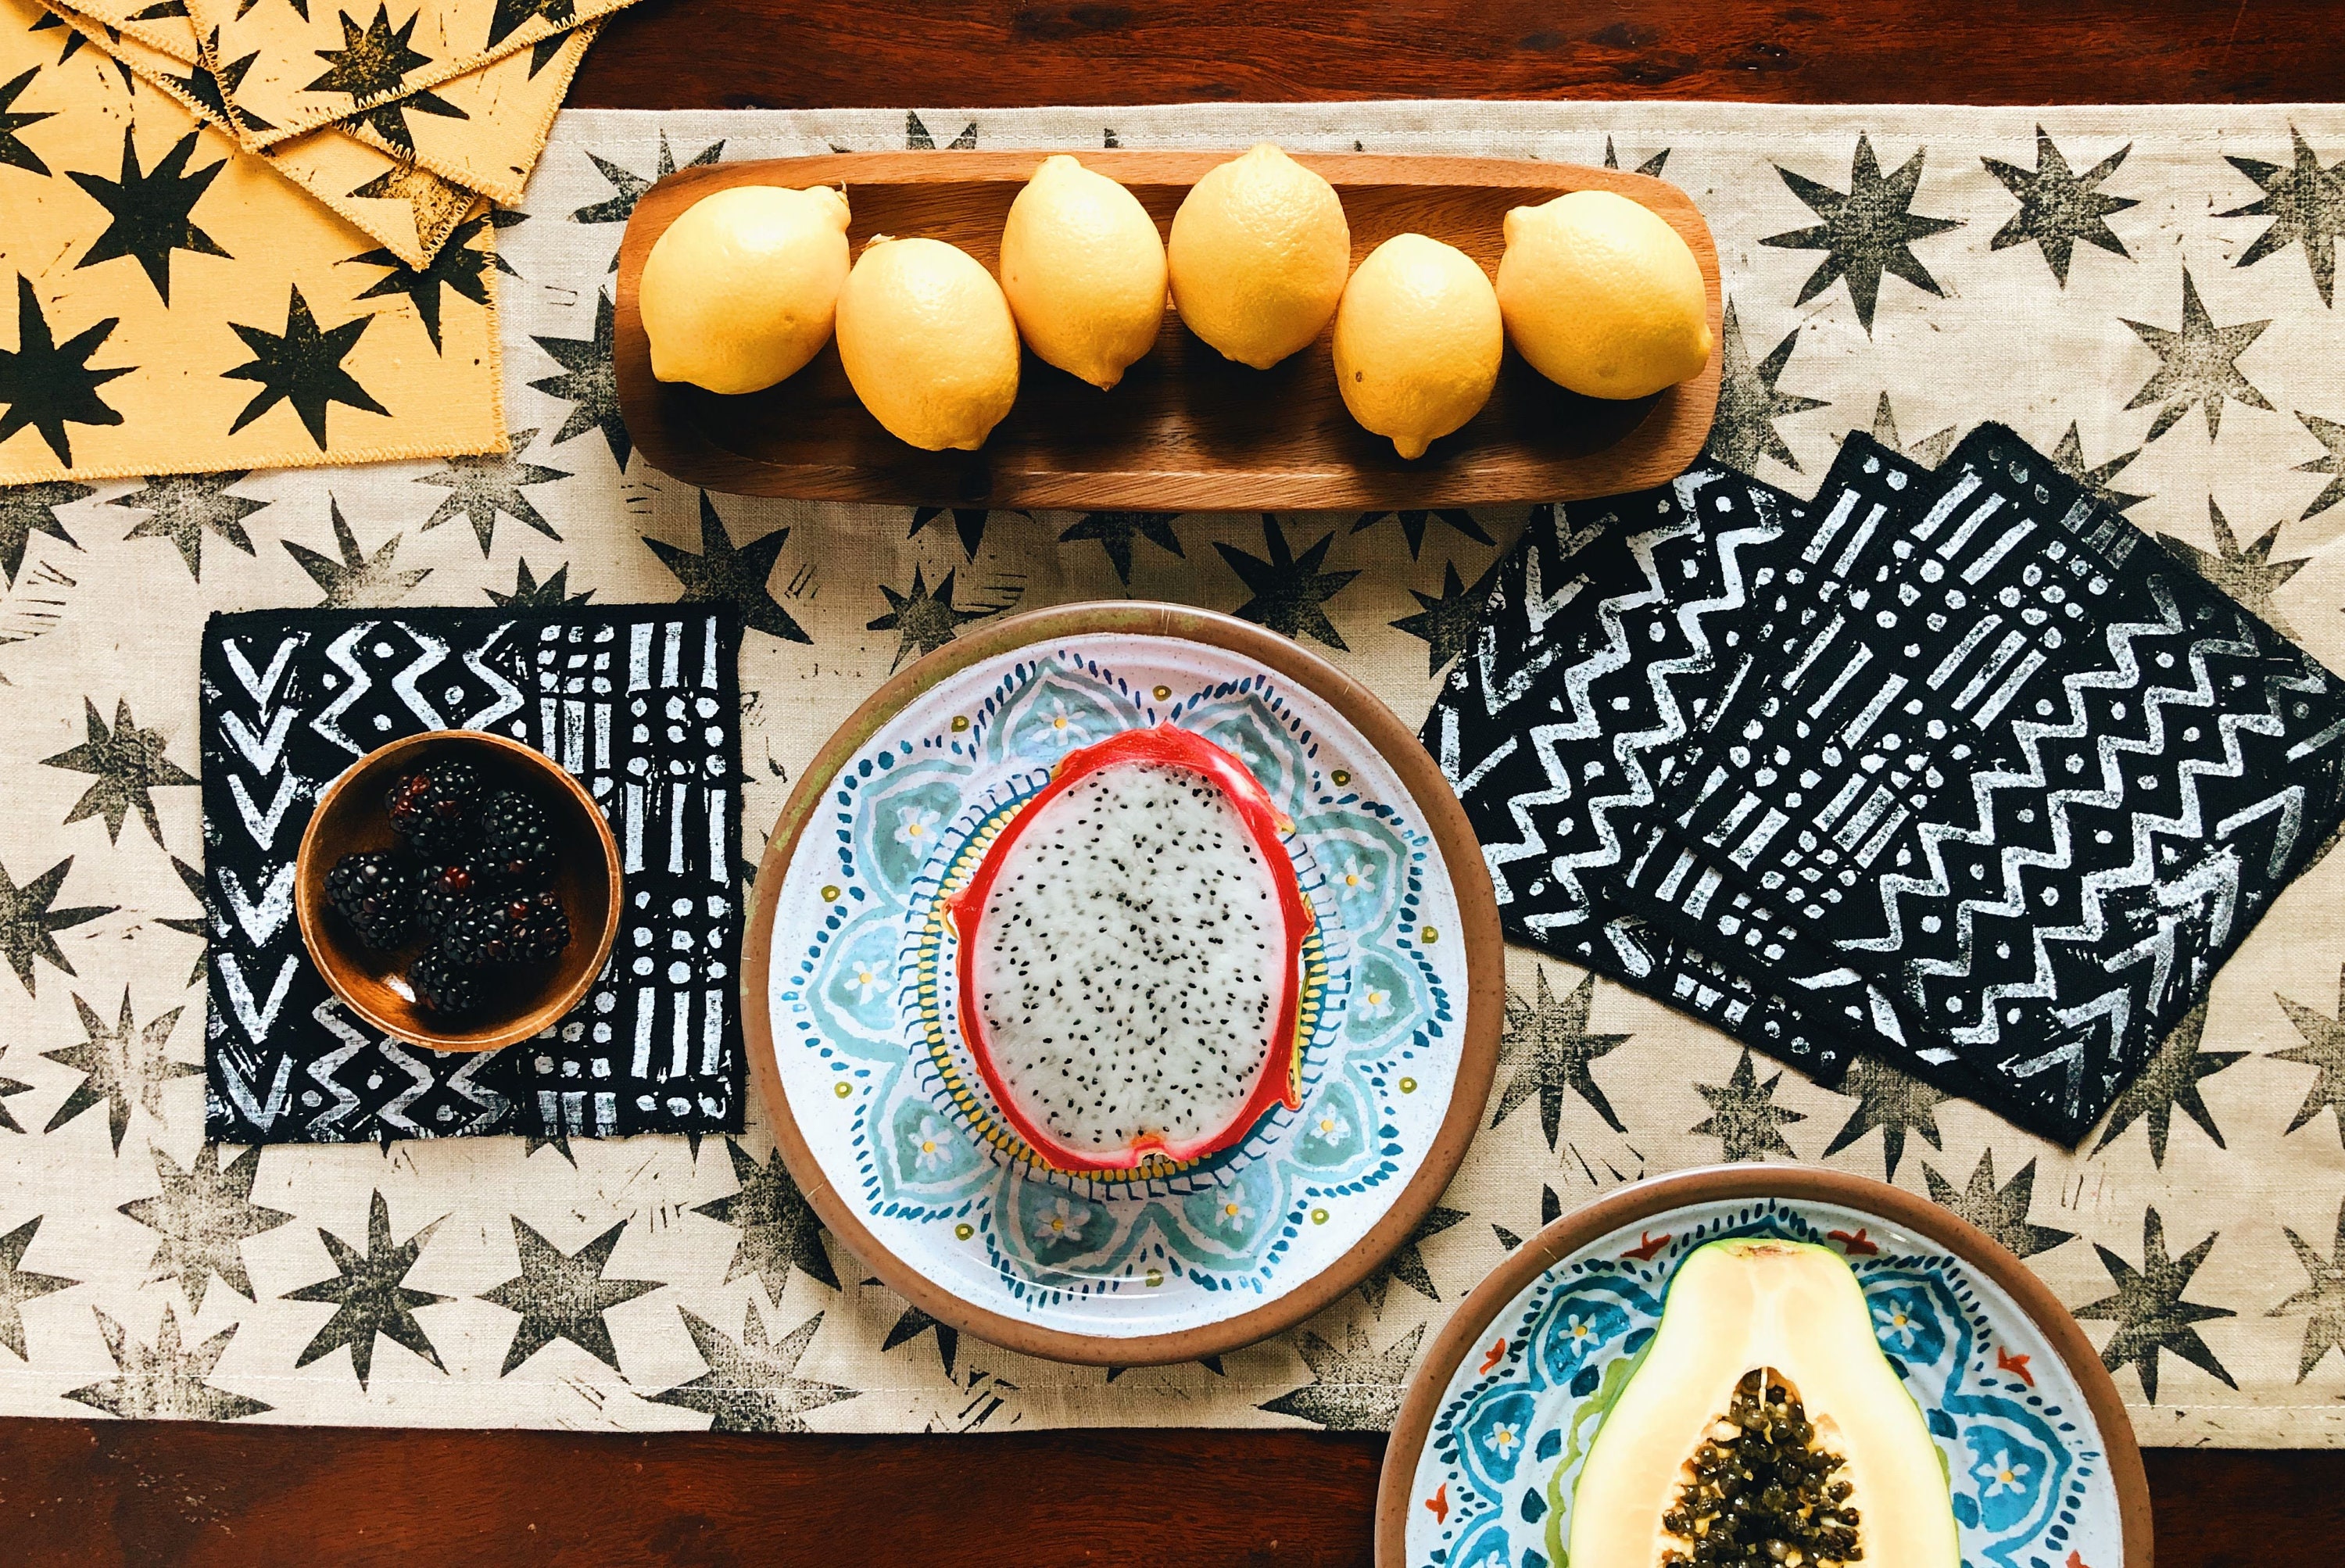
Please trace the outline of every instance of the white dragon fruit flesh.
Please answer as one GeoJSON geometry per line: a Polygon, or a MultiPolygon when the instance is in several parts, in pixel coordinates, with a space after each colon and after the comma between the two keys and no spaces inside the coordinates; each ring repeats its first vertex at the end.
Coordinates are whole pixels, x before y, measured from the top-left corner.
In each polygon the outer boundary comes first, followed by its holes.
{"type": "Polygon", "coordinates": [[[1164,726],[1126,733],[1069,754],[1047,786],[1001,830],[957,901],[962,1032],[1002,1114],[1047,1163],[1066,1170],[1130,1169],[1152,1154],[1185,1161],[1240,1139],[1272,1105],[1290,1100],[1299,997],[1299,950],[1310,922],[1268,794],[1238,759],[1194,733],[1164,726]]]}

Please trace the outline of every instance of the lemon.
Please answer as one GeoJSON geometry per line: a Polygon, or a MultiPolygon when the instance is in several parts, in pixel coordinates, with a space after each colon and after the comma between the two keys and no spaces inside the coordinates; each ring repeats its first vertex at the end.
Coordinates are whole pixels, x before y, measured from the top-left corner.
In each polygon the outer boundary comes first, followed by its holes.
{"type": "Polygon", "coordinates": [[[1691,251],[1678,232],[1649,209],[1613,192],[1589,190],[1563,195],[1539,207],[1512,209],[1504,220],[1506,248],[1497,277],[1497,291],[1508,335],[1522,356],[1543,375],[1578,393],[1611,400],[1646,396],[1699,373],[1711,352],[1704,279],[1691,251]]]}
{"type": "Polygon", "coordinates": [[[885,429],[917,448],[976,450],[1014,403],[1020,374],[1020,341],[1008,303],[991,274],[965,251],[935,239],[894,239],[876,237],[858,257],[838,300],[837,331],[841,360],[854,392],[885,429]]]}
{"type": "Polygon", "coordinates": [[[1338,385],[1346,407],[1363,428],[1393,440],[1401,458],[1423,456],[1430,442],[1462,427],[1487,401],[1495,385],[1505,342],[1498,299],[1482,269],[1457,249],[1419,234],[1405,233],[1383,242],[1363,260],[1344,291],[1335,321],[1333,354],[1338,385]]]}
{"type": "Polygon", "coordinates": [[[656,379],[692,383],[723,394],[756,392],[790,376],[818,353],[832,334],[836,302],[848,272],[848,202],[838,189],[737,186],[704,198],[677,218],[655,243],[639,280],[638,303],[656,379]]]}
{"type": "Polygon", "coordinates": [[[1137,199],[1117,181],[1084,168],[1071,156],[1058,155],[1046,158],[1010,206],[1000,240],[1000,282],[1020,334],[1041,360],[1104,389],[1113,388],[1128,366],[1154,346],[1165,306],[1167,274],[1164,247],[1152,220],[1137,199]]]}
{"type": "Polygon", "coordinates": [[[1209,171],[1185,197],[1172,224],[1168,258],[1172,299],[1183,320],[1198,337],[1229,359],[1264,370],[1313,341],[1336,309],[1350,265],[1349,232],[1340,200],[1327,180],[1296,164],[1274,145],[1265,143],[1209,171]]]}

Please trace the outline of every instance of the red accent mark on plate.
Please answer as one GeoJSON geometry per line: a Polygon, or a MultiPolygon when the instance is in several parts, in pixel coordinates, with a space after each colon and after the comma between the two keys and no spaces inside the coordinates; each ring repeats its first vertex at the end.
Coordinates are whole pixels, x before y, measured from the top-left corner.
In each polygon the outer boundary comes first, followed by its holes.
{"type": "Polygon", "coordinates": [[[2029,1368],[2030,1355],[2024,1354],[2014,1356],[1999,1346],[1996,1351],[1998,1369],[2015,1375],[2027,1386],[2033,1389],[2036,1383],[2029,1368]]]}
{"type": "Polygon", "coordinates": [[[1867,1240],[1867,1227],[1861,1227],[1853,1234],[1839,1229],[1828,1232],[1829,1237],[1842,1244],[1845,1252],[1851,1256],[1871,1256],[1879,1254],[1879,1246],[1867,1240]]]}
{"type": "Polygon", "coordinates": [[[2066,1568],[2088,1568],[2088,1565],[2084,1563],[2078,1551],[2072,1550],[2066,1562],[2066,1568]]]}
{"type": "Polygon", "coordinates": [[[1640,1261],[1649,1261],[1666,1247],[1671,1239],[1671,1233],[1665,1233],[1658,1237],[1653,1237],[1649,1232],[1640,1230],[1640,1244],[1627,1250],[1622,1256],[1624,1259],[1632,1257],[1640,1261]]]}
{"type": "Polygon", "coordinates": [[[1508,1348],[1508,1340],[1502,1336],[1488,1349],[1478,1369],[1479,1373],[1486,1374],[1491,1370],[1504,1355],[1508,1348]]]}
{"type": "MultiPolygon", "coordinates": [[[[1446,1481],[1432,1498],[1426,1500],[1424,1504],[1435,1516],[1437,1523],[1445,1523],[1449,1507],[1446,1481]]],[[[2069,1568],[2080,1568],[2072,1560],[2069,1568]]]]}

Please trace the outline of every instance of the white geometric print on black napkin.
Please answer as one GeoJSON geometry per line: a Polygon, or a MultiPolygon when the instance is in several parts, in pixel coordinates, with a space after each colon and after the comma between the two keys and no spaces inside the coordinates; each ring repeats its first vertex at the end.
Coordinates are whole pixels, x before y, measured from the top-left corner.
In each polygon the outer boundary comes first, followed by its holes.
{"type": "Polygon", "coordinates": [[[1652,491],[1537,510],[1516,547],[1495,567],[1475,636],[1430,711],[1422,737],[1453,782],[1484,847],[1508,933],[1640,989],[1832,1083],[1853,1053],[1771,983],[1721,968],[1684,939],[1632,917],[1599,887],[1655,796],[1654,769],[1687,734],[1740,662],[1751,593],[1797,564],[1792,549],[1807,533],[1803,505],[1782,492],[1730,470],[1706,465],[1652,491]]]}
{"type": "Polygon", "coordinates": [[[210,617],[201,652],[202,772],[210,923],[208,1134],[228,1143],[330,1142],[518,1133],[542,1139],[741,1129],[744,1064],[735,995],[740,937],[738,616],[675,606],[554,610],[265,611],[210,617]],[[439,1054],[369,1029],[334,998],[309,960],[292,913],[294,857],[319,793],[353,760],[390,740],[436,728],[506,733],[555,759],[591,790],[619,840],[625,880],[624,915],[611,962],[584,1003],[550,1033],[495,1053],[439,1054]]]}
{"type": "Polygon", "coordinates": [[[1994,1086],[1988,1101],[2022,1124],[2073,1144],[2106,1111],[2282,888],[2309,861],[2339,820],[2345,693],[2329,671],[2147,541],[2005,429],[1985,425],[1939,471],[1890,537],[1899,563],[1893,585],[1765,684],[1736,696],[1655,817],[1675,822],[1629,876],[1630,902],[1715,951],[1719,920],[1767,919],[1822,941],[1878,983],[1893,1004],[1881,1024],[1926,1057],[1958,1056],[1994,1086]],[[1725,899],[1704,893],[1728,870],[1753,891],[1725,899]]]}

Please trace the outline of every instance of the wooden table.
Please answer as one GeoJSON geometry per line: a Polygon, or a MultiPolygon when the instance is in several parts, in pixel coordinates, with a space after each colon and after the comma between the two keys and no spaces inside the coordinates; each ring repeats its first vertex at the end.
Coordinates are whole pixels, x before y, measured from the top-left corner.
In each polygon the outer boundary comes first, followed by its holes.
{"type": "MultiPolygon", "coordinates": [[[[449,1433],[20,1420],[0,1422],[0,1560],[13,1564],[482,1564],[955,1563],[1349,1564],[1366,1561],[1381,1439],[1344,1434],[1163,1431],[914,1438],[602,1437],[536,1432],[449,1433]]],[[[1325,8],[1227,0],[1007,5],[970,0],[647,0],[610,25],[576,79],[574,104],[629,107],[951,107],[1394,97],[1716,98],[1792,102],[1919,100],[1983,103],[2326,99],[2345,94],[2331,0],[1365,0],[1325,8]]],[[[2335,1563],[2345,1552],[2345,1454],[2151,1450],[2147,1457],[2165,1568],[2335,1563]]]]}

